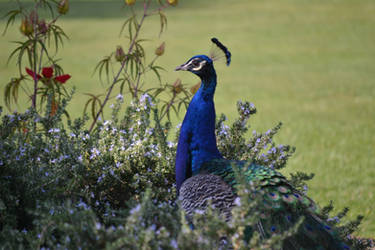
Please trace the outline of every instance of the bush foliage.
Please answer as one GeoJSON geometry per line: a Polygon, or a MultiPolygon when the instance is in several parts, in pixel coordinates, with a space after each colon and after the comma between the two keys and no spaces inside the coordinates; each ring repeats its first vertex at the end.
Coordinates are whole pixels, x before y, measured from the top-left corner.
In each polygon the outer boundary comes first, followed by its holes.
{"type": "MultiPolygon", "coordinates": [[[[112,119],[99,123],[97,129],[89,133],[85,126],[86,120],[80,118],[66,124],[62,120],[62,109],[54,116],[50,116],[48,110],[43,117],[31,109],[22,114],[3,115],[0,127],[0,176],[1,180],[0,217],[0,240],[5,248],[25,247],[38,248],[103,248],[118,249],[122,248],[169,249],[177,248],[182,249],[218,247],[224,235],[237,250],[250,247],[265,248],[279,244],[283,238],[293,233],[294,229],[281,235],[275,235],[271,240],[264,242],[255,236],[248,242],[243,241],[243,227],[256,223],[257,212],[247,213],[250,209],[254,209],[257,200],[251,200],[247,192],[240,193],[239,207],[235,209],[232,222],[228,224],[213,211],[207,211],[204,215],[198,212],[194,220],[195,229],[192,230],[182,211],[178,209],[174,181],[174,161],[178,128],[172,128],[169,122],[162,123],[158,118],[158,107],[149,95],[145,94],[138,100],[132,100],[121,118],[117,117],[123,100],[119,95],[113,106],[112,119]]],[[[280,125],[264,133],[253,133],[252,137],[246,140],[247,120],[255,110],[251,104],[238,102],[239,117],[230,127],[223,124],[222,119],[218,119],[217,126],[218,143],[227,158],[236,157],[243,159],[254,159],[271,167],[275,166],[282,168],[293,151],[289,146],[274,144],[272,137],[278,132],[280,125]]],[[[337,228],[345,235],[351,234],[358,224],[359,220],[337,228]]],[[[300,184],[307,179],[307,175],[300,174],[294,175],[294,182],[300,184]]],[[[337,224],[347,210],[332,218],[329,224],[337,224]]],[[[239,179],[242,184],[239,190],[255,189],[239,179]]],[[[328,213],[332,207],[327,207],[323,210],[328,220],[328,213]]]]}
{"type": "MultiPolygon", "coordinates": [[[[131,17],[124,22],[123,29],[127,30],[129,41],[127,53],[120,46],[109,56],[100,61],[97,68],[100,78],[109,85],[102,95],[91,94],[86,109],[90,106],[92,121],[85,115],[72,121],[65,110],[74,93],[63,88],[58,77],[63,73],[62,69],[48,53],[50,39],[55,39],[56,50],[66,33],[55,23],[60,16],[68,13],[69,1],[63,0],[57,4],[53,1],[35,1],[35,8],[29,11],[22,8],[8,12],[8,25],[15,21],[17,15],[22,15],[21,30],[26,38],[11,55],[17,58],[20,69],[20,76],[13,79],[7,84],[5,95],[8,105],[17,100],[19,86],[25,81],[33,81],[34,89],[29,94],[33,104],[26,112],[7,115],[1,109],[0,138],[0,232],[1,249],[35,248],[90,249],[205,249],[231,246],[236,249],[262,249],[279,246],[284,238],[294,233],[298,224],[289,231],[274,235],[270,240],[262,240],[256,233],[252,239],[244,240],[244,227],[256,224],[257,213],[255,209],[257,201],[245,192],[256,188],[240,178],[238,205],[233,211],[233,219],[227,224],[213,209],[202,213],[198,211],[193,220],[194,230],[179,207],[175,189],[174,166],[179,127],[172,126],[169,119],[171,109],[177,113],[188,103],[190,95],[180,81],[146,89],[142,77],[149,72],[156,74],[160,80],[160,67],[154,64],[156,59],[164,53],[165,43],[156,48],[154,59],[147,64],[139,35],[144,19],[151,15],[160,15],[162,32],[167,22],[162,10],[169,5],[175,6],[177,1],[159,2],[155,10],[150,10],[150,1],[145,1],[142,15],[138,16],[135,10],[131,7],[131,17]],[[43,7],[51,11],[51,21],[47,22],[38,18],[38,9],[43,7]],[[112,114],[109,120],[102,119],[103,107],[111,103],[112,114]],[[29,78],[23,74],[24,55],[28,55],[26,62],[29,67],[29,78]],[[171,99],[161,100],[159,93],[168,93],[171,99]],[[131,98],[125,106],[124,95],[130,93],[131,98]],[[53,68],[58,75],[52,78],[53,68]],[[116,92],[116,98],[110,98],[116,92]]],[[[281,127],[281,123],[264,133],[253,132],[249,139],[247,121],[256,111],[254,105],[248,102],[238,102],[238,119],[230,126],[226,125],[224,114],[218,118],[216,126],[217,143],[224,156],[229,159],[254,160],[261,164],[277,169],[283,168],[294,151],[291,146],[275,144],[273,137],[281,127]]],[[[339,221],[347,212],[347,208],[336,216],[328,216],[333,207],[331,203],[321,211],[329,224],[337,226],[340,233],[346,237],[356,229],[362,217],[343,225],[339,221]]],[[[313,176],[299,172],[291,175],[290,181],[302,191],[306,191],[306,182],[313,176]]],[[[347,239],[359,248],[365,246],[351,238],[347,239]]],[[[127,5],[132,6],[136,1],[124,1],[127,5]]]]}

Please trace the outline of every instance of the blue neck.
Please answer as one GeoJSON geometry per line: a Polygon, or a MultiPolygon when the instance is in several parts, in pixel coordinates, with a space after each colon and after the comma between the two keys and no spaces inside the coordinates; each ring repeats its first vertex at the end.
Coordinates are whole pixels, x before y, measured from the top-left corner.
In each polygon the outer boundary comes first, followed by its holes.
{"type": "Polygon", "coordinates": [[[190,103],[182,125],[178,144],[176,160],[176,173],[177,191],[186,179],[199,172],[202,163],[213,159],[222,158],[222,157],[216,146],[215,125],[215,111],[213,99],[216,86],[216,74],[214,68],[210,67],[213,69],[200,77],[202,81],[201,86],[190,103]]]}

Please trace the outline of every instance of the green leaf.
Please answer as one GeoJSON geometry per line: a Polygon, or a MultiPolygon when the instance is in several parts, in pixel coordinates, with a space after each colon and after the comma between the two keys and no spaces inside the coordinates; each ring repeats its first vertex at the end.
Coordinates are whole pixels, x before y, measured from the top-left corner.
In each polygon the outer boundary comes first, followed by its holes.
{"type": "Polygon", "coordinates": [[[107,56],[100,61],[99,61],[94,70],[93,74],[98,71],[99,75],[99,78],[102,83],[103,83],[103,69],[104,71],[105,77],[107,81],[108,84],[109,82],[109,73],[111,65],[111,58],[112,54],[109,56],[107,56]]]}
{"type": "MultiPolygon", "coordinates": [[[[100,108],[101,104],[102,106],[102,101],[100,99],[101,96],[103,96],[102,94],[98,95],[94,95],[89,93],[85,93],[85,95],[87,95],[91,97],[85,104],[84,109],[84,114],[86,113],[87,109],[91,102],[91,114],[93,119],[96,115],[97,111],[96,107],[100,108]]],[[[103,115],[103,111],[101,111],[102,117],[103,115]]]]}
{"type": "Polygon", "coordinates": [[[4,36],[6,32],[9,26],[9,25],[13,24],[17,16],[17,15],[21,14],[21,10],[12,10],[8,12],[4,17],[4,18],[8,17],[8,18],[5,28],[3,32],[3,34],[4,36]]]}
{"type": "Polygon", "coordinates": [[[160,37],[162,33],[165,29],[167,26],[167,18],[165,14],[161,11],[159,11],[160,21],[160,28],[159,37],[160,37]]]}
{"type": "Polygon", "coordinates": [[[158,78],[159,82],[161,82],[161,76],[159,72],[159,70],[161,70],[165,71],[165,69],[159,66],[150,66],[150,68],[155,74],[158,78]]]}
{"type": "Polygon", "coordinates": [[[18,93],[21,82],[23,78],[22,77],[20,78],[12,78],[10,82],[6,84],[4,94],[5,103],[8,109],[10,110],[12,99],[17,105],[18,97],[18,93]]]}
{"type": "Polygon", "coordinates": [[[55,24],[53,24],[49,27],[48,31],[47,36],[48,45],[49,43],[49,46],[53,37],[55,47],[55,51],[57,52],[60,45],[63,45],[63,39],[69,39],[69,38],[65,33],[62,28],[55,24]]]}

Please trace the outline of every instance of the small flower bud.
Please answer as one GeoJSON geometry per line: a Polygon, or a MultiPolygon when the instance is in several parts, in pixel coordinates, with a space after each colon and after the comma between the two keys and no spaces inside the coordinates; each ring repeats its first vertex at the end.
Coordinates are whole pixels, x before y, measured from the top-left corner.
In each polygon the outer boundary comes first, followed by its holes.
{"type": "Polygon", "coordinates": [[[172,6],[176,6],[178,4],[178,0],[167,0],[168,4],[172,6]]]}
{"type": "Polygon", "coordinates": [[[125,59],[125,54],[121,46],[117,46],[115,54],[115,57],[116,61],[121,62],[125,59]]]}
{"type": "Polygon", "coordinates": [[[163,42],[157,49],[156,47],[155,54],[158,56],[160,56],[164,54],[165,48],[165,42],[163,42]]]}
{"type": "Polygon", "coordinates": [[[67,13],[69,10],[69,0],[61,0],[58,6],[58,12],[63,15],[67,13]]]}
{"type": "Polygon", "coordinates": [[[193,86],[192,86],[190,90],[192,94],[195,94],[198,90],[200,88],[201,82],[198,82],[198,83],[193,86]]]}
{"type": "Polygon", "coordinates": [[[136,1],[137,0],[125,0],[125,4],[129,6],[134,5],[136,1]]]}
{"type": "Polygon", "coordinates": [[[181,82],[181,81],[182,80],[178,79],[174,82],[172,91],[176,94],[178,94],[182,92],[183,88],[181,82]]]}
{"type": "Polygon", "coordinates": [[[38,29],[40,33],[45,34],[47,33],[48,29],[48,27],[45,21],[46,20],[43,20],[39,22],[38,25],[38,29]]]}
{"type": "Polygon", "coordinates": [[[21,33],[27,36],[32,34],[34,30],[33,27],[33,26],[30,21],[26,18],[21,21],[21,24],[20,29],[21,33]]]}

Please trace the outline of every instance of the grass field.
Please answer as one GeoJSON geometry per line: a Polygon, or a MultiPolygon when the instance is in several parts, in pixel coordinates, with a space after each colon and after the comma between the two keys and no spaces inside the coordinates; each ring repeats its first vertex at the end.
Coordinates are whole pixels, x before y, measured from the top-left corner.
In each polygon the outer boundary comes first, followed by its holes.
{"type": "MultiPolygon", "coordinates": [[[[210,47],[209,39],[215,35],[233,52],[232,65],[228,68],[222,63],[217,63],[219,82],[215,99],[217,113],[224,113],[232,120],[235,116],[236,100],[241,99],[253,102],[259,111],[252,121],[252,128],[263,132],[281,120],[285,125],[277,138],[278,142],[296,146],[297,150],[286,171],[302,170],[315,173],[316,177],[310,183],[309,195],[322,205],[333,199],[337,209],[350,206],[350,218],[362,213],[365,217],[359,234],[368,237],[375,235],[375,145],[375,2],[371,0],[275,0],[263,1],[249,0],[227,1],[180,1],[179,7],[167,9],[168,27],[166,34],[147,45],[153,50],[161,41],[167,41],[166,53],[159,61],[166,69],[163,80],[171,82],[180,77],[184,83],[195,84],[198,79],[189,73],[173,72],[174,68],[197,53],[207,53],[210,47]]],[[[125,39],[118,36],[125,11],[118,2],[76,2],[71,4],[71,16],[64,17],[60,23],[70,38],[60,53],[65,71],[73,76],[69,84],[77,86],[77,93],[69,108],[73,118],[81,115],[85,92],[100,93],[103,87],[92,73],[97,62],[104,56],[112,52],[118,44],[124,43],[125,39]]],[[[8,41],[20,39],[17,23],[0,41],[0,86],[1,92],[11,76],[18,73],[13,61],[7,67],[5,63],[10,52],[15,46],[8,41]]],[[[157,19],[145,23],[145,38],[157,37],[158,32],[157,19]]],[[[1,15],[10,7],[6,1],[0,1],[1,15]]],[[[0,23],[0,30],[4,29],[5,23],[3,19],[0,23]]],[[[5,105],[1,96],[0,105],[5,105]]]]}

